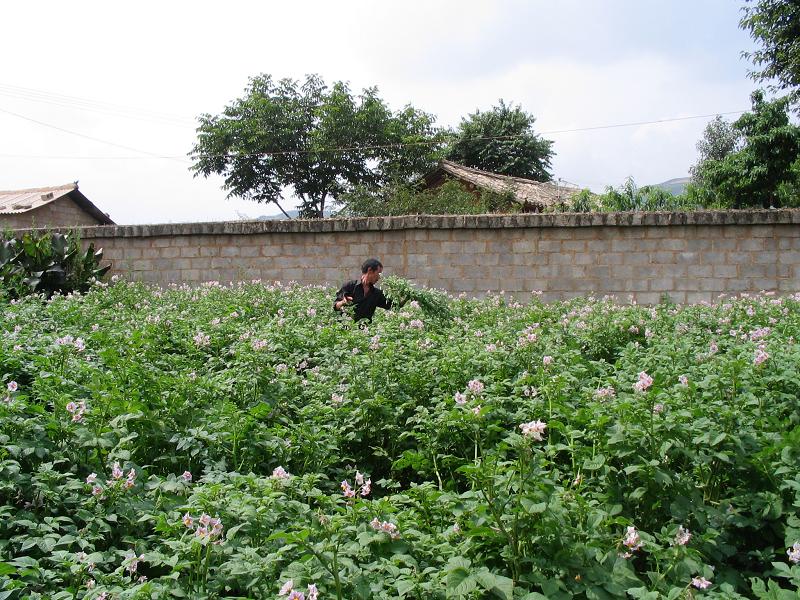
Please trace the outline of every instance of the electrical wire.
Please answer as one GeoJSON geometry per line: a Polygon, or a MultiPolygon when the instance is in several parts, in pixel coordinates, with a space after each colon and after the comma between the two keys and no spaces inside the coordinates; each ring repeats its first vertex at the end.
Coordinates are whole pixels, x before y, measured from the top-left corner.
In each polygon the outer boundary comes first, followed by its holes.
{"type": "MultiPolygon", "coordinates": [[[[309,150],[274,151],[248,153],[230,153],[205,155],[212,158],[227,157],[261,157],[316,154],[373,150],[395,149],[407,147],[444,144],[447,140],[441,139],[373,145],[350,146],[309,150]]],[[[575,128],[542,131],[535,135],[552,135],[651,125],[736,114],[743,114],[746,110],[739,110],[671,118],[575,128]]],[[[175,156],[166,156],[99,139],[36,120],[17,113],[0,108],[1,112],[48,127],[95,141],[145,154],[152,158],[178,160],[188,163],[183,157],[175,156]]],[[[32,155],[0,155],[7,158],[78,159],[90,159],[95,160],[100,158],[117,159],[130,159],[143,157],[100,157],[78,156],[67,157],[32,155]]],[[[471,140],[478,141],[498,140],[502,141],[513,140],[529,134],[517,134],[518,135],[472,137],[471,140]]]]}
{"type": "Polygon", "coordinates": [[[176,115],[104,102],[64,95],[0,83],[0,95],[11,98],[50,104],[64,108],[74,109],[143,121],[151,121],[185,128],[197,126],[194,119],[176,115]]]}
{"type": "Polygon", "coordinates": [[[164,156],[144,150],[98,138],[67,129],[37,120],[15,112],[0,108],[0,113],[3,113],[50,128],[86,139],[116,147],[136,152],[147,155],[153,158],[159,158],[171,160],[179,160],[182,162],[189,162],[182,158],[171,156],[164,156]]]}

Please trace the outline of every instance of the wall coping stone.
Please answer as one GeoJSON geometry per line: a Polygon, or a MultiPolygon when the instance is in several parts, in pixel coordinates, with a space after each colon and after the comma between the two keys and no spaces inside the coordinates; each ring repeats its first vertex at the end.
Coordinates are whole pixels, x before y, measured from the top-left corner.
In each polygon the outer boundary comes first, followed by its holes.
{"type": "MultiPolygon", "coordinates": [[[[193,235],[243,235],[281,233],[313,233],[426,229],[490,229],[525,228],[604,227],[673,226],[703,226],[800,224],[800,209],[716,210],[682,212],[545,213],[464,215],[419,215],[353,218],[304,219],[259,221],[237,221],[135,225],[103,225],[53,229],[60,230],[78,230],[82,239],[174,236],[193,235]]],[[[42,231],[42,229],[20,229],[19,231],[42,231]]]]}

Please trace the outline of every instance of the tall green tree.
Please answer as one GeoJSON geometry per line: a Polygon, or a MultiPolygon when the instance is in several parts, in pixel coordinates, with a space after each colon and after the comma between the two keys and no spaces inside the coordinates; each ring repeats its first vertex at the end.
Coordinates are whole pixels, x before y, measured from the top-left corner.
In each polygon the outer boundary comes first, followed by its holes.
{"type": "Polygon", "coordinates": [[[545,182],[551,180],[552,141],[544,139],[535,133],[533,127],[535,118],[517,106],[508,105],[501,98],[499,105],[486,112],[477,111],[462,120],[446,153],[446,158],[464,165],[488,171],[545,182]]]}
{"type": "Polygon", "coordinates": [[[767,102],[762,91],[752,93],[752,111],[743,114],[732,126],[741,133],[744,143],[742,149],[731,153],[720,160],[708,160],[703,164],[704,183],[721,205],[737,208],[752,206],[768,207],[781,205],[780,191],[782,187],[796,185],[798,176],[797,163],[800,156],[800,128],[790,123],[788,112],[788,101],[786,97],[767,102]]]}
{"type": "Polygon", "coordinates": [[[747,0],[743,10],[744,14],[739,25],[749,32],[751,36],[760,46],[756,51],[743,53],[745,57],[749,58],[757,68],[751,75],[755,81],[769,84],[771,91],[787,91],[792,102],[800,101],[800,2],[796,0],[747,0]]]}
{"type": "Polygon", "coordinates": [[[288,216],[279,203],[288,192],[300,199],[300,216],[313,218],[322,217],[326,205],[357,185],[376,187],[391,181],[409,179],[426,171],[435,161],[436,142],[441,135],[434,126],[434,117],[409,106],[395,113],[378,97],[376,88],[367,88],[358,95],[353,94],[346,83],[336,81],[329,88],[319,76],[309,75],[303,83],[290,79],[275,80],[269,75],[261,75],[251,79],[242,97],[235,100],[218,115],[200,115],[196,142],[190,154],[195,176],[223,175],[228,196],[274,203],[288,216]]]}
{"type": "Polygon", "coordinates": [[[696,164],[689,169],[694,185],[702,185],[704,178],[704,167],[708,161],[719,161],[741,148],[742,134],[731,122],[718,115],[705,127],[702,138],[697,142],[698,160],[696,164]]]}

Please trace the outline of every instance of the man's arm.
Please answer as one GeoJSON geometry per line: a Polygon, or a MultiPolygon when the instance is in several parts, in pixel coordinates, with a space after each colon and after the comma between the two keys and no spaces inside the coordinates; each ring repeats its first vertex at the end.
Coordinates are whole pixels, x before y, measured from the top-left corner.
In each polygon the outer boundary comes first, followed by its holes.
{"type": "Polygon", "coordinates": [[[334,310],[341,311],[344,305],[345,305],[352,301],[354,289],[356,281],[349,281],[342,286],[337,293],[333,306],[334,310]]]}
{"type": "Polygon", "coordinates": [[[392,308],[392,301],[386,297],[382,290],[376,289],[375,291],[379,292],[378,302],[375,306],[388,310],[392,308]]]}

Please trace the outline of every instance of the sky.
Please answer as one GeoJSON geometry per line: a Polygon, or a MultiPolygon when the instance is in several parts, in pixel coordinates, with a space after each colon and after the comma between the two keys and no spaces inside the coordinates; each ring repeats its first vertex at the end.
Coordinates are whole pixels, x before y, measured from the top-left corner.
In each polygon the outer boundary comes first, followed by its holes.
{"type": "Polygon", "coordinates": [[[553,177],[597,191],[621,184],[630,175],[640,186],[685,176],[697,157],[695,146],[712,115],[748,111],[755,84],[746,76],[751,66],[740,54],[754,46],[747,33],[739,29],[741,0],[405,0],[401,2],[295,0],[291,2],[177,0],[128,3],[86,0],[71,2],[42,0],[35,2],[7,2],[0,4],[0,57],[0,191],[59,185],[78,180],[81,191],[118,224],[239,220],[278,213],[277,207],[228,198],[221,177],[194,178],[188,154],[195,140],[198,114],[216,114],[244,92],[250,77],[261,74],[299,79],[316,72],[328,82],[347,81],[355,92],[372,85],[394,111],[408,104],[437,116],[438,125],[454,127],[468,114],[493,107],[501,98],[536,116],[535,131],[554,141],[553,177]]]}

